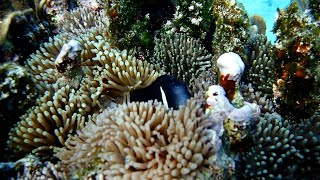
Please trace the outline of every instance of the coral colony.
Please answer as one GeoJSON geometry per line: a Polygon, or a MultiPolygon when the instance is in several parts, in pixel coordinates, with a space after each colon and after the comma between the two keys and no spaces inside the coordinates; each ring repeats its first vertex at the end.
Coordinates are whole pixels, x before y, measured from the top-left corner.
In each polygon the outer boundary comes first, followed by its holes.
{"type": "Polygon", "coordinates": [[[0,6],[0,46],[0,120],[2,124],[0,131],[0,175],[2,179],[194,179],[317,179],[320,175],[318,171],[320,167],[320,58],[319,1],[313,0],[298,3],[294,1],[285,9],[278,9],[278,16],[273,30],[277,38],[273,46],[266,37],[264,18],[258,15],[249,18],[242,5],[235,1],[223,0],[166,0],[162,1],[104,0],[37,1],[31,2],[5,0],[0,6]]]}

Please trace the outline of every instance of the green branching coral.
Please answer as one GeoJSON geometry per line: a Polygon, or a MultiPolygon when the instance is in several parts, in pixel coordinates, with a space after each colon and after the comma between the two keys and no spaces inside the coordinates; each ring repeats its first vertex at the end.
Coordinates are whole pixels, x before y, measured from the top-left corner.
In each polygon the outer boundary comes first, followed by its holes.
{"type": "MultiPolygon", "coordinates": [[[[213,4],[213,9],[216,26],[212,44],[213,58],[215,60],[217,60],[219,56],[226,52],[234,52],[240,55],[245,64],[247,64],[247,58],[245,54],[245,50],[246,46],[245,46],[249,41],[249,33],[250,21],[248,16],[244,10],[245,9],[237,4],[237,3],[225,0],[215,0],[213,4]]],[[[216,71],[218,69],[215,67],[212,68],[216,71]]]]}
{"type": "Polygon", "coordinates": [[[293,133],[293,128],[287,120],[283,120],[280,115],[274,113],[272,114],[266,113],[265,116],[260,118],[256,131],[253,138],[253,146],[246,152],[242,153],[241,158],[244,160],[243,165],[244,169],[240,171],[240,177],[246,179],[281,179],[294,178],[294,171],[296,170],[298,161],[304,158],[297,147],[299,142],[302,138],[302,137],[293,133]]]}
{"type": "Polygon", "coordinates": [[[289,117],[297,121],[311,117],[319,103],[319,90],[318,92],[320,82],[319,75],[320,44],[319,41],[320,32],[318,23],[314,21],[304,13],[304,14],[300,12],[297,6],[297,3],[292,3],[286,10],[278,10],[279,16],[276,22],[274,29],[277,39],[275,46],[275,53],[276,59],[275,63],[277,79],[277,85],[279,93],[279,102],[281,114],[289,117]]]}

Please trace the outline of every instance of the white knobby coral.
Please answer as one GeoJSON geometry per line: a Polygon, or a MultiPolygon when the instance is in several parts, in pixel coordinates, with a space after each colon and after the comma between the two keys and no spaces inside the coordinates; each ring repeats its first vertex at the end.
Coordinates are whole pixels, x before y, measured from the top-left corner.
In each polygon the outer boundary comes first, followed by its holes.
{"type": "Polygon", "coordinates": [[[206,102],[207,104],[206,113],[211,113],[213,116],[213,120],[217,121],[216,123],[216,127],[213,129],[217,131],[217,134],[222,135],[224,130],[223,128],[223,124],[225,120],[230,120],[234,122],[235,124],[248,125],[254,120],[258,118],[260,113],[260,109],[258,105],[254,103],[244,102],[244,106],[237,108],[233,106],[225,95],[226,95],[226,93],[222,87],[218,85],[211,85],[206,93],[206,102]]]}

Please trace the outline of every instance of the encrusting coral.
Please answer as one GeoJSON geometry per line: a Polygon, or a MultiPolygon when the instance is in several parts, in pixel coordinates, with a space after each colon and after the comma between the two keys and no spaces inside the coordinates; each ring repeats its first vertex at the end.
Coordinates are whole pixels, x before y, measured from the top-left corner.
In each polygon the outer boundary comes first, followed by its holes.
{"type": "Polygon", "coordinates": [[[24,66],[20,66],[16,63],[12,62],[8,62],[6,63],[0,64],[0,117],[0,121],[2,125],[0,128],[0,150],[1,154],[0,157],[1,161],[6,154],[4,152],[7,137],[8,139],[9,128],[19,121],[19,117],[24,114],[26,110],[34,104],[34,100],[36,96],[34,85],[31,79],[31,75],[24,66]]]}
{"type": "Polygon", "coordinates": [[[294,121],[298,121],[301,119],[310,118],[314,113],[319,103],[319,93],[318,89],[320,82],[319,73],[320,65],[319,61],[320,57],[320,45],[318,41],[320,34],[318,22],[308,16],[305,11],[303,14],[299,10],[296,2],[294,2],[284,10],[278,10],[279,16],[276,22],[273,30],[277,38],[275,46],[275,54],[276,58],[275,63],[278,90],[279,92],[278,102],[280,114],[289,118],[294,121]]]}
{"type": "Polygon", "coordinates": [[[114,108],[108,108],[94,120],[89,122],[84,128],[75,135],[70,137],[67,142],[67,147],[60,149],[56,155],[61,160],[60,167],[71,175],[78,177],[85,177],[91,174],[97,174],[105,178],[145,178],[149,179],[158,178],[204,178],[212,176],[218,169],[223,170],[227,162],[219,161],[219,150],[221,146],[221,142],[215,131],[210,128],[215,124],[203,112],[199,105],[193,100],[187,102],[187,105],[182,107],[178,110],[168,110],[160,103],[155,101],[143,102],[135,102],[119,105],[114,108]]]}

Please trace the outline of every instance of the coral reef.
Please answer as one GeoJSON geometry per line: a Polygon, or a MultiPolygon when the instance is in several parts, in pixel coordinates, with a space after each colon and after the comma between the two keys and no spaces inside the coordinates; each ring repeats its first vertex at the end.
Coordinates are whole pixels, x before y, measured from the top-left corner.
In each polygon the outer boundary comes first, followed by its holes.
{"type": "Polygon", "coordinates": [[[33,10],[30,8],[24,10],[18,11],[14,11],[6,15],[4,19],[0,21],[0,53],[1,59],[0,57],[0,62],[12,61],[13,60],[18,62],[22,65],[27,57],[31,54],[34,50],[39,48],[39,44],[47,39],[51,33],[45,25],[41,24],[34,14],[33,10]],[[32,43],[36,41],[39,43],[32,43]]]}
{"type": "Polygon", "coordinates": [[[142,47],[143,51],[146,49],[152,50],[153,44],[153,39],[156,34],[160,29],[163,21],[171,15],[173,10],[173,5],[170,0],[158,1],[148,0],[144,1],[130,0],[116,0],[106,3],[101,3],[106,5],[107,12],[111,19],[110,31],[112,34],[114,42],[112,42],[121,48],[132,49],[138,46],[142,47]]]}
{"type": "Polygon", "coordinates": [[[286,10],[278,10],[279,16],[276,22],[274,29],[277,39],[275,46],[275,57],[276,55],[275,63],[277,79],[277,83],[276,85],[279,92],[278,102],[280,107],[279,109],[281,115],[289,117],[293,120],[299,121],[299,119],[303,119],[311,117],[320,102],[318,98],[319,94],[318,88],[319,86],[319,67],[320,67],[318,59],[320,59],[319,34],[320,36],[319,26],[306,14],[300,12],[297,6],[297,3],[292,3],[286,10]]]}
{"type": "Polygon", "coordinates": [[[320,151],[320,116],[319,112],[316,112],[310,119],[306,119],[302,120],[302,122],[297,125],[296,130],[297,134],[303,137],[303,140],[298,142],[299,149],[301,149],[300,151],[304,158],[300,161],[300,165],[299,170],[301,178],[302,177],[306,177],[315,178],[319,177],[320,159],[320,155],[319,157],[320,151]]]}
{"type": "Polygon", "coordinates": [[[1,61],[14,61],[0,65],[1,118],[6,120],[2,134],[11,128],[7,138],[1,134],[1,141],[7,140],[7,160],[14,160],[29,155],[18,161],[0,163],[0,171],[9,178],[42,179],[179,179],[315,179],[319,178],[320,158],[320,95],[318,91],[320,82],[319,1],[294,2],[285,10],[279,10],[274,29],[277,39],[274,46],[265,37],[265,22],[258,16],[248,17],[242,6],[233,0],[167,0],[163,1],[111,0],[45,0],[29,1],[5,0],[0,13],[5,16],[1,22],[1,61]],[[235,170],[238,177],[233,177],[235,170]]]}
{"type": "Polygon", "coordinates": [[[291,179],[293,178],[298,179],[312,179],[319,176],[318,168],[320,164],[319,153],[320,142],[319,135],[320,117],[318,113],[316,113],[309,119],[302,120],[300,124],[291,123],[287,120],[283,120],[279,114],[275,113],[266,113],[264,117],[261,117],[256,129],[251,147],[247,152],[241,153],[241,158],[245,161],[238,164],[244,168],[240,170],[239,178],[252,179],[266,179],[270,178],[291,179]]]}
{"type": "Polygon", "coordinates": [[[180,33],[176,33],[171,35],[160,34],[162,35],[160,39],[156,39],[155,44],[154,52],[154,56],[150,63],[157,64],[166,72],[174,76],[179,80],[187,83],[190,87],[192,78],[196,78],[203,72],[207,70],[211,67],[211,61],[212,55],[201,45],[200,41],[194,38],[190,37],[185,34],[180,33]]]}
{"type": "Polygon", "coordinates": [[[275,106],[273,100],[268,96],[260,91],[255,91],[250,82],[248,85],[242,85],[241,90],[245,101],[259,105],[262,114],[264,114],[268,112],[271,113],[275,111],[275,106]]]}
{"type": "Polygon", "coordinates": [[[110,19],[107,15],[106,11],[104,9],[100,10],[92,11],[89,7],[83,6],[71,11],[71,12],[67,11],[63,13],[63,18],[56,23],[58,24],[56,24],[58,32],[62,33],[66,33],[70,36],[80,36],[85,33],[90,29],[94,29],[99,32],[99,35],[103,31],[109,33],[110,19]]]}
{"type": "Polygon", "coordinates": [[[209,119],[203,112],[199,105],[194,101],[188,101],[186,106],[182,107],[176,111],[171,110],[167,111],[161,103],[149,101],[150,102],[141,102],[118,105],[117,107],[107,109],[94,120],[89,122],[78,134],[69,138],[67,142],[67,147],[60,149],[57,155],[61,160],[61,168],[80,178],[89,175],[93,173],[100,174],[105,178],[145,178],[149,179],[154,178],[190,178],[194,177],[203,178],[209,177],[213,175],[214,171],[213,167],[223,169],[226,164],[218,164],[226,162],[219,162],[218,152],[221,146],[221,141],[213,130],[210,129],[214,122],[209,119]]]}
{"type": "Polygon", "coordinates": [[[42,163],[39,158],[33,155],[29,155],[15,162],[11,162],[1,163],[0,166],[1,178],[14,179],[16,178],[19,179],[68,179],[65,173],[64,172],[60,172],[56,169],[55,165],[50,162],[48,162],[42,163]]]}
{"type": "Polygon", "coordinates": [[[320,9],[319,11],[320,7],[320,2],[316,0],[309,0],[309,7],[316,21],[319,21],[320,19],[320,9]]]}
{"type": "Polygon", "coordinates": [[[247,136],[248,132],[248,127],[259,117],[260,113],[260,109],[258,105],[253,103],[244,102],[244,105],[238,108],[234,107],[229,101],[226,95],[224,88],[218,85],[211,85],[206,93],[206,112],[212,116],[219,117],[221,118],[217,118],[217,125],[215,128],[218,132],[219,136],[223,135],[224,128],[231,144],[235,144],[243,140],[247,136]]]}
{"type": "Polygon", "coordinates": [[[11,127],[18,122],[20,116],[24,114],[26,110],[32,106],[34,102],[33,100],[36,96],[34,88],[34,84],[32,83],[31,76],[25,68],[13,62],[9,62],[0,65],[0,107],[1,105],[0,113],[0,117],[2,125],[0,129],[1,134],[0,139],[0,150],[1,154],[0,159],[2,160],[5,155],[4,151],[7,137],[8,138],[9,127],[11,127]]]}
{"type": "MultiPolygon", "coordinates": [[[[249,41],[249,34],[250,20],[243,7],[239,5],[234,1],[221,0],[217,0],[213,2],[213,12],[216,26],[212,44],[212,49],[213,59],[215,60],[225,52],[234,52],[240,55],[246,66],[247,62],[247,58],[245,54],[246,53],[245,48],[249,41]]],[[[217,71],[216,67],[214,65],[212,70],[217,71]]]]}
{"type": "Polygon", "coordinates": [[[164,23],[162,30],[161,28],[162,33],[167,34],[173,34],[177,32],[182,33],[186,33],[187,35],[201,40],[205,47],[209,49],[211,48],[212,35],[214,31],[214,20],[212,17],[212,0],[196,0],[198,1],[190,0],[174,0],[175,11],[173,15],[172,19],[168,20],[164,23]]]}

